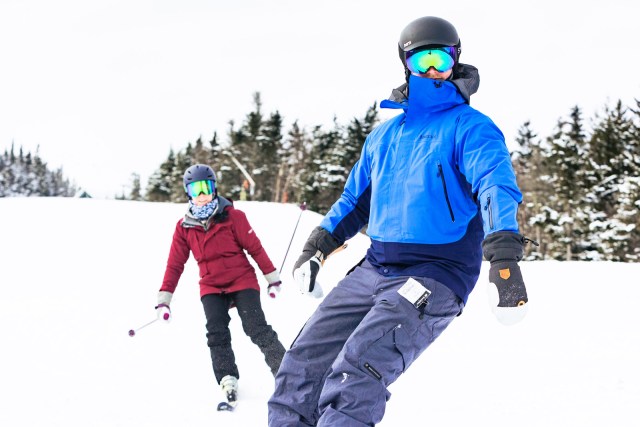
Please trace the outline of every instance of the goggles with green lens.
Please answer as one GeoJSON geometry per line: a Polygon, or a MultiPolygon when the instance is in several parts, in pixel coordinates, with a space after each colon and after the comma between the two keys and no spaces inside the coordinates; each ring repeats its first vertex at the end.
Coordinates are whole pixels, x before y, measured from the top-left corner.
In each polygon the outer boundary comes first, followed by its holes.
{"type": "Polygon", "coordinates": [[[432,66],[439,72],[443,73],[453,68],[455,61],[456,48],[454,47],[444,46],[446,47],[428,48],[422,48],[407,53],[406,58],[406,64],[411,73],[416,74],[425,74],[432,66]]]}
{"type": "Polygon", "coordinates": [[[202,180],[198,181],[192,182],[186,185],[185,189],[190,198],[194,198],[198,197],[202,193],[206,195],[214,194],[216,188],[215,186],[215,182],[211,180],[202,180]]]}

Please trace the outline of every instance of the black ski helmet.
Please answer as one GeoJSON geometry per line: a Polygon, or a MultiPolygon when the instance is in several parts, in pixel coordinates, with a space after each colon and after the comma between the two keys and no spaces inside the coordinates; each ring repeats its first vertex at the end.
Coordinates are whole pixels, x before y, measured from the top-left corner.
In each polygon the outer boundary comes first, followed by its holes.
{"type": "Polygon", "coordinates": [[[186,192],[186,187],[189,183],[204,180],[212,180],[215,185],[216,178],[215,173],[212,168],[207,165],[203,164],[196,164],[189,167],[185,172],[183,178],[183,183],[186,192]]]}
{"type": "Polygon", "coordinates": [[[398,44],[399,55],[403,65],[406,69],[406,53],[417,48],[433,45],[434,46],[449,46],[456,47],[456,56],[454,59],[457,66],[461,51],[461,42],[455,27],[449,22],[444,19],[433,16],[426,16],[415,20],[410,23],[402,30],[398,44]]]}

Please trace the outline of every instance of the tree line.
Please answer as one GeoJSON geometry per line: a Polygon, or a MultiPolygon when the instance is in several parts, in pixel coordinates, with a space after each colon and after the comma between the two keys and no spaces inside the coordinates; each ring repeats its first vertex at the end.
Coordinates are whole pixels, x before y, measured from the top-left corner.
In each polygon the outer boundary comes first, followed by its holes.
{"type": "MultiPolygon", "coordinates": [[[[640,101],[630,108],[619,101],[615,105],[606,107],[587,122],[580,108],[574,106],[565,117],[559,118],[552,135],[540,138],[526,121],[519,129],[512,161],[524,199],[518,211],[521,234],[539,242],[539,246],[528,245],[526,256],[528,260],[602,260],[640,262],[640,101]]],[[[380,121],[375,102],[363,115],[341,125],[336,118],[328,129],[321,126],[305,128],[294,122],[287,130],[278,111],[267,113],[263,112],[260,94],[255,93],[253,110],[238,125],[231,120],[223,142],[216,132],[208,142],[200,138],[178,151],[170,150],[166,159],[150,177],[144,189],[138,174],[133,174],[129,193],[116,198],[162,202],[185,202],[182,174],[193,163],[203,163],[212,166],[217,174],[218,192],[231,199],[306,204],[311,209],[324,215],[341,193],[351,168],[358,159],[365,138],[380,121]]],[[[50,171],[38,156],[20,151],[16,156],[13,147],[0,158],[0,197],[17,195],[70,196],[76,189],[62,176],[62,170],[50,171]]]]}
{"type": "MultiPolygon", "coordinates": [[[[640,103],[629,109],[619,101],[612,107],[607,107],[587,125],[578,106],[572,108],[567,117],[560,118],[551,136],[541,139],[526,121],[519,130],[512,160],[524,198],[518,213],[521,234],[540,242],[540,246],[528,245],[526,259],[640,261],[640,103]]],[[[218,174],[219,191],[232,199],[283,202],[307,203],[310,209],[324,214],[341,194],[350,169],[357,160],[366,136],[380,122],[376,105],[371,106],[361,118],[355,118],[343,126],[335,121],[328,131],[317,125],[309,131],[294,123],[285,135],[278,111],[267,115],[261,109],[260,94],[254,94],[254,109],[238,127],[231,121],[225,144],[221,144],[216,133],[207,144],[200,139],[177,153],[171,151],[167,159],[149,180],[145,200],[180,202],[185,200],[182,178],[183,171],[194,162],[210,164],[218,174]],[[246,178],[244,171],[251,177],[255,185],[246,178]]]]}
{"type": "MultiPolygon", "coordinates": [[[[181,202],[186,200],[182,178],[184,171],[194,163],[209,164],[216,172],[219,193],[234,200],[245,200],[300,203],[306,202],[310,209],[320,212],[326,212],[341,193],[351,168],[358,158],[366,137],[380,120],[375,102],[362,117],[353,119],[346,125],[340,124],[335,117],[331,127],[325,130],[321,125],[306,130],[295,121],[287,132],[283,126],[283,118],[277,111],[267,114],[263,113],[260,93],[255,93],[254,98],[254,108],[239,125],[230,121],[225,144],[221,143],[216,132],[209,142],[199,138],[178,152],[171,150],[166,159],[150,177],[144,195],[144,201],[181,202]]],[[[140,187],[131,185],[136,195],[141,194],[140,187]]]]}
{"type": "Polygon", "coordinates": [[[519,222],[522,233],[538,241],[540,246],[529,246],[527,257],[531,259],[640,261],[640,102],[636,100],[634,108],[624,106],[620,100],[612,107],[605,107],[603,113],[596,115],[588,129],[579,106],[573,107],[567,117],[559,119],[552,135],[543,139],[538,137],[527,122],[520,129],[516,140],[518,147],[511,157],[525,201],[519,208],[519,222]]]}
{"type": "Polygon", "coordinates": [[[0,197],[29,196],[54,196],[69,197],[76,195],[77,189],[64,175],[62,168],[54,169],[49,168],[39,155],[38,149],[34,155],[20,147],[16,152],[13,142],[10,149],[5,151],[0,157],[0,197]]]}

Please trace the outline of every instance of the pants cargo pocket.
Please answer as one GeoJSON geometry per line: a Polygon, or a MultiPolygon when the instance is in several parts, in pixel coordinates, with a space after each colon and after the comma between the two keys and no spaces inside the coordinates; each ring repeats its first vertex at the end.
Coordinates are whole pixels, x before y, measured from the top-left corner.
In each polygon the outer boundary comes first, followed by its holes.
{"type": "Polygon", "coordinates": [[[376,341],[363,353],[359,360],[360,369],[379,380],[386,386],[395,381],[409,366],[412,362],[414,353],[410,338],[407,333],[401,325],[397,325],[376,341]]]}

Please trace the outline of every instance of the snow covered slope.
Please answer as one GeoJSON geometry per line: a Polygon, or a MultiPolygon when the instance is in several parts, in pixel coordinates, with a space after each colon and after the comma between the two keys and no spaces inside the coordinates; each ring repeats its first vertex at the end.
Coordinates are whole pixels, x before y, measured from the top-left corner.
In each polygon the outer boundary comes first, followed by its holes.
{"type": "MultiPolygon", "coordinates": [[[[259,351],[243,333],[236,313],[232,315],[233,343],[241,373],[239,407],[235,413],[217,413],[215,407],[221,397],[213,376],[205,337],[204,316],[198,296],[196,263],[190,259],[172,303],[174,319],[170,324],[153,324],[131,339],[126,332],[153,319],[156,294],[160,285],[175,223],[182,215],[187,205],[104,200],[49,198],[6,198],[0,202],[0,425],[13,427],[162,426],[213,426],[228,422],[244,426],[266,426],[266,403],[274,383],[259,351]]],[[[482,277],[463,314],[390,390],[392,394],[382,426],[464,426],[469,425],[516,426],[638,426],[636,411],[640,396],[640,309],[640,264],[531,262],[521,264],[530,299],[529,314],[521,324],[505,328],[492,317],[486,298],[487,265],[483,265],[482,277]]],[[[291,268],[312,228],[320,222],[320,215],[305,210],[283,269],[284,289],[276,301],[262,296],[265,313],[287,347],[319,301],[300,295],[291,279],[291,268]]],[[[238,201],[235,206],[244,210],[277,268],[281,265],[300,210],[298,206],[238,201]]],[[[346,250],[328,260],[319,278],[326,292],[365,252],[368,238],[358,235],[346,250]]]]}

